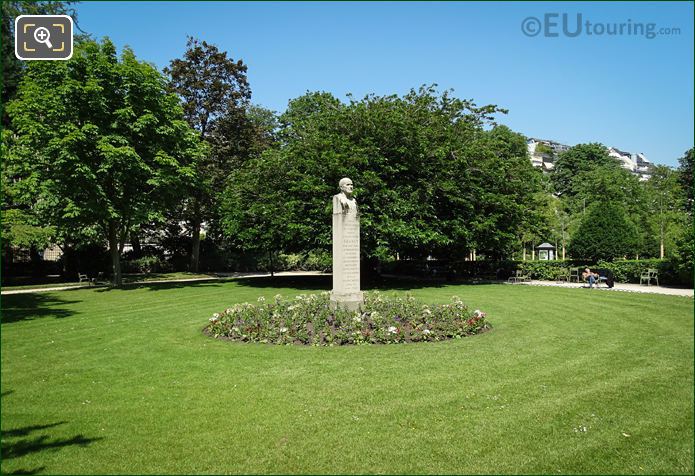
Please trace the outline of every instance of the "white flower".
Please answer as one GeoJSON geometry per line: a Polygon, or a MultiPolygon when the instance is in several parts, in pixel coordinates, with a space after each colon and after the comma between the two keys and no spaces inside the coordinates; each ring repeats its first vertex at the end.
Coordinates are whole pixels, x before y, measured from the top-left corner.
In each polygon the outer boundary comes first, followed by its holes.
{"type": "Polygon", "coordinates": [[[286,327],[281,327],[279,330],[280,333],[284,333],[288,331],[288,328],[286,327]]]}
{"type": "Polygon", "coordinates": [[[432,332],[428,329],[424,329],[423,332],[423,334],[429,334],[432,332]]]}
{"type": "Polygon", "coordinates": [[[475,317],[479,318],[484,317],[485,317],[486,314],[485,313],[481,311],[476,309],[474,312],[475,317]]]}
{"type": "Polygon", "coordinates": [[[358,315],[354,317],[353,318],[353,322],[358,323],[362,322],[361,321],[361,317],[358,315]]]}
{"type": "Polygon", "coordinates": [[[261,303],[265,302],[265,298],[262,296],[260,297],[259,297],[257,301],[260,303],[261,303]]]}
{"type": "Polygon", "coordinates": [[[394,333],[393,334],[397,333],[397,328],[393,326],[391,326],[386,330],[390,333],[394,333]]]}

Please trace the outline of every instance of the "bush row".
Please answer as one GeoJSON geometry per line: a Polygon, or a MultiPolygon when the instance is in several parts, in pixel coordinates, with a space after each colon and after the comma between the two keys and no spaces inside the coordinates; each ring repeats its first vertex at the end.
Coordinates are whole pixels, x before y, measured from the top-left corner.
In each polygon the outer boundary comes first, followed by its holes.
{"type": "Polygon", "coordinates": [[[657,269],[659,273],[659,284],[688,286],[693,284],[692,270],[679,271],[672,261],[655,259],[638,260],[602,261],[594,263],[583,260],[481,261],[403,260],[382,264],[382,273],[432,278],[505,280],[517,270],[527,273],[534,279],[543,280],[556,280],[560,276],[568,273],[570,268],[603,268],[612,271],[616,282],[639,283],[641,274],[648,269],[657,269]]]}
{"type": "Polygon", "coordinates": [[[435,341],[462,337],[478,333],[489,328],[485,313],[478,310],[472,311],[458,298],[454,297],[451,304],[437,305],[422,304],[409,295],[402,297],[389,297],[376,292],[366,292],[363,311],[331,310],[329,292],[298,296],[291,300],[278,295],[270,302],[261,297],[256,304],[247,303],[239,304],[213,315],[205,329],[206,333],[216,338],[227,338],[240,341],[279,344],[299,344],[319,346],[402,343],[406,342],[435,341]]]}
{"type": "Polygon", "coordinates": [[[688,276],[683,276],[676,269],[671,261],[656,259],[638,260],[600,261],[596,263],[591,263],[579,261],[524,261],[518,262],[517,268],[529,274],[533,279],[546,280],[554,280],[571,268],[579,268],[606,269],[612,271],[615,282],[630,283],[640,283],[640,275],[648,269],[655,269],[659,271],[659,284],[688,285],[688,276]]]}

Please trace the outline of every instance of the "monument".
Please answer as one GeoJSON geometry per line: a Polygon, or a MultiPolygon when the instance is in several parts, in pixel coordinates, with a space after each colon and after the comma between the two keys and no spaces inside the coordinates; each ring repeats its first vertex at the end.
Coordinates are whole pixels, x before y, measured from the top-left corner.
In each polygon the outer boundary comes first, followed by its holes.
{"type": "Polygon", "coordinates": [[[338,307],[350,310],[360,310],[364,301],[363,294],[360,290],[360,229],[357,203],[353,195],[353,182],[348,178],[342,178],[339,183],[341,192],[333,196],[332,235],[333,240],[332,253],[333,270],[332,275],[333,288],[330,297],[331,307],[334,309],[338,307]]]}

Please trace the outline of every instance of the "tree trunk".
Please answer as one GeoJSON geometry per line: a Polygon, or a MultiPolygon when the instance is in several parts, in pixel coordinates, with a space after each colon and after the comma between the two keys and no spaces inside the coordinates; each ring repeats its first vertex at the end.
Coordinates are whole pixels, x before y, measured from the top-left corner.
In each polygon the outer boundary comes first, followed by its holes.
{"type": "Polygon", "coordinates": [[[270,267],[271,278],[272,277],[274,277],[274,268],[273,253],[271,250],[269,253],[270,267]]]}
{"type": "Polygon", "coordinates": [[[130,235],[131,240],[131,244],[133,248],[133,254],[135,259],[138,259],[142,257],[142,249],[138,234],[134,232],[130,235]]]}
{"type": "Polygon", "coordinates": [[[660,259],[664,259],[664,225],[663,220],[660,224],[660,259]]]}
{"type": "Polygon", "coordinates": [[[120,287],[122,284],[122,277],[120,259],[120,255],[118,231],[116,222],[111,221],[108,225],[108,237],[110,253],[111,254],[113,282],[114,286],[120,287]]]}
{"type": "Polygon", "coordinates": [[[30,256],[31,270],[32,276],[37,277],[41,275],[43,271],[42,260],[39,254],[36,246],[32,245],[29,250],[30,256]]]}
{"type": "Polygon", "coordinates": [[[196,219],[192,223],[192,243],[191,256],[190,271],[196,274],[199,270],[199,263],[200,243],[200,239],[201,225],[200,220],[196,219]]]}

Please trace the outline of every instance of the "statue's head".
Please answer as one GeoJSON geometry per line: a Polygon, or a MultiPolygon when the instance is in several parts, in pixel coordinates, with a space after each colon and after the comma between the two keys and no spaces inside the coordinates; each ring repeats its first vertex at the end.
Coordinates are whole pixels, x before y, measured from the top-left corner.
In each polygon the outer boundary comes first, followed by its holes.
{"type": "Polygon", "coordinates": [[[351,196],[353,192],[353,183],[351,179],[347,178],[343,178],[339,181],[339,185],[340,189],[346,196],[351,197],[351,196]]]}

